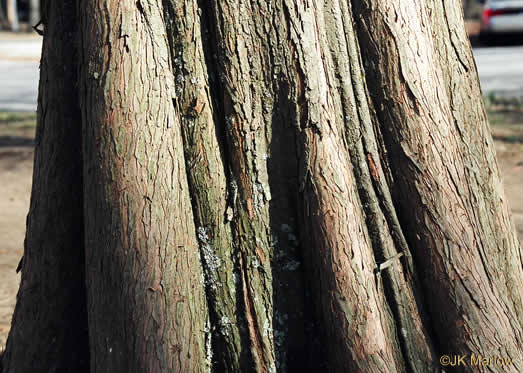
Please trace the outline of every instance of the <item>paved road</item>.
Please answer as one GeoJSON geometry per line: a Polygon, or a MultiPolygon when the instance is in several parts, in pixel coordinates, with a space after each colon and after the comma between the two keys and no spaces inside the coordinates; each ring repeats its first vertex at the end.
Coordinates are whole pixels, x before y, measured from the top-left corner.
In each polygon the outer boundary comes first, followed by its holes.
{"type": "MultiPolygon", "coordinates": [[[[41,47],[41,38],[37,36],[10,36],[6,34],[0,34],[0,110],[17,111],[15,110],[32,111],[36,110],[37,91],[39,70],[39,59],[41,47]]],[[[510,47],[477,48],[474,50],[484,95],[491,92],[508,97],[523,97],[523,46],[508,46],[510,47]]]]}
{"type": "Polygon", "coordinates": [[[36,107],[39,75],[39,63],[41,48],[41,37],[34,35],[0,33],[0,111],[4,110],[11,111],[35,111],[36,107]]]}
{"type": "Polygon", "coordinates": [[[36,107],[39,75],[39,61],[20,61],[4,60],[0,59],[0,111],[36,111],[36,107]]]}
{"type": "Polygon", "coordinates": [[[484,95],[494,91],[497,95],[507,97],[523,97],[523,46],[507,46],[503,47],[477,48],[474,51],[482,88],[484,95]]]}

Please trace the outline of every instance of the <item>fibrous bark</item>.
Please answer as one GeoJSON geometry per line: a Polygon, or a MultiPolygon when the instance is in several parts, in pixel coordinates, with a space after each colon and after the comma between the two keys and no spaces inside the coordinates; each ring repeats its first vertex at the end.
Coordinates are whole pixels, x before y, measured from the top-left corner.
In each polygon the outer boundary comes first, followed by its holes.
{"type": "Polygon", "coordinates": [[[206,343],[209,333],[206,329],[208,314],[203,290],[201,265],[184,161],[179,111],[172,105],[177,96],[164,22],[165,14],[161,2],[109,1],[87,1],[80,4],[82,61],[80,82],[83,132],[84,176],[86,181],[84,191],[86,246],[86,272],[91,360],[91,371],[135,372],[152,371],[195,372],[207,370],[206,343]]]}
{"type": "Polygon", "coordinates": [[[22,273],[12,325],[3,359],[3,372],[21,373],[30,372],[89,372],[89,356],[84,267],[84,239],[81,117],[77,87],[77,31],[76,4],[72,2],[56,2],[55,6],[47,8],[47,16],[54,21],[46,27],[41,59],[35,155],[32,192],[24,248],[24,255],[20,266],[22,273]]]}
{"type": "MultiPolygon", "coordinates": [[[[89,316],[90,371],[132,371],[293,372],[297,371],[414,372],[439,371],[441,354],[496,356],[515,359],[505,371],[521,371],[523,309],[521,251],[504,197],[470,46],[466,36],[459,1],[295,1],[253,2],[245,0],[203,1],[100,1],[81,2],[76,10],[80,20],[78,101],[82,112],[83,221],[78,222],[85,236],[87,312],[89,316]]],[[[462,371],[496,371],[497,367],[467,366],[462,371]]]]}

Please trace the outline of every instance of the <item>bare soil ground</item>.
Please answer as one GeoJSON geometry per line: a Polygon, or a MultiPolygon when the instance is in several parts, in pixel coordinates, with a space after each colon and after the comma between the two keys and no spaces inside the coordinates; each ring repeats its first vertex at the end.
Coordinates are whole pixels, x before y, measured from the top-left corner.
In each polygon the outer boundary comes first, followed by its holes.
{"type": "MultiPolygon", "coordinates": [[[[23,252],[23,246],[26,216],[28,211],[32,177],[34,128],[35,114],[0,113],[0,279],[0,352],[4,347],[9,329],[21,274],[15,272],[23,252]]],[[[495,139],[499,164],[503,175],[506,194],[511,204],[514,218],[521,239],[523,235],[523,182],[523,111],[519,108],[493,108],[490,114],[493,133],[495,139]]]]}
{"type": "Polygon", "coordinates": [[[0,351],[5,344],[21,275],[15,271],[23,253],[23,245],[25,230],[25,221],[29,206],[33,159],[33,142],[35,126],[35,114],[31,113],[22,114],[10,113],[0,113],[0,279],[0,351]]]}

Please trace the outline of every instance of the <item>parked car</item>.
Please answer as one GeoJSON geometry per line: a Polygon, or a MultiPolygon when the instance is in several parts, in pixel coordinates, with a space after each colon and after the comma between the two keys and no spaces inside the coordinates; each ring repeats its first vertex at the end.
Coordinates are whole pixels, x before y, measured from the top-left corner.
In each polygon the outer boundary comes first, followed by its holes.
{"type": "Polygon", "coordinates": [[[523,35],[523,0],[480,0],[484,5],[481,22],[480,42],[486,44],[491,44],[497,40],[500,40],[499,36],[520,33],[523,35]]]}

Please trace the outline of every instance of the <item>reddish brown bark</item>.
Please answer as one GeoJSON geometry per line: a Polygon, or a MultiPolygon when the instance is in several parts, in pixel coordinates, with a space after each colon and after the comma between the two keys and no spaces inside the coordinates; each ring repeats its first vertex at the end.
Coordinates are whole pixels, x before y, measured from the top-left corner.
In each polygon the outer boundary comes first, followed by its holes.
{"type": "MultiPolygon", "coordinates": [[[[79,95],[71,85],[68,92],[82,108],[82,148],[74,163],[83,160],[84,182],[74,173],[84,200],[84,220],[55,220],[60,228],[74,222],[85,236],[87,304],[81,311],[89,314],[90,371],[269,372],[320,371],[339,372],[439,372],[441,354],[513,358],[522,354],[523,282],[521,251],[503,193],[476,72],[458,1],[384,1],[322,2],[279,0],[270,3],[243,1],[96,1],[80,3],[79,79],[73,74],[64,77],[79,81],[79,95]]],[[[36,240],[46,235],[32,228],[51,212],[50,204],[43,211],[32,209],[28,236],[36,240]]],[[[30,279],[43,264],[29,243],[25,277],[30,279]]],[[[12,338],[20,338],[27,313],[17,314],[6,356],[13,356],[12,338]]],[[[40,161],[34,184],[43,183],[48,165],[40,161]]],[[[496,371],[497,367],[473,367],[470,363],[457,371],[496,371]]],[[[520,361],[514,360],[506,371],[521,371],[520,361]]],[[[37,188],[32,192],[35,205],[42,198],[37,188]]],[[[43,87],[42,98],[55,91],[43,87]]],[[[78,329],[76,342],[86,343],[78,329]]],[[[56,142],[66,143],[57,129],[56,142]]]]}

